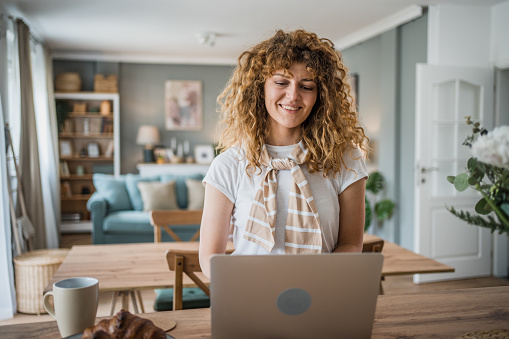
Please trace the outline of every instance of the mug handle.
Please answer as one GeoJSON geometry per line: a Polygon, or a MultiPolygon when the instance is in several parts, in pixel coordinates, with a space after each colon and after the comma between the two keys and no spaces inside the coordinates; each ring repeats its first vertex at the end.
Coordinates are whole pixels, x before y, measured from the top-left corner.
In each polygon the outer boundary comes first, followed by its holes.
{"type": "Polygon", "coordinates": [[[43,298],[43,303],[44,307],[49,314],[54,318],[56,319],[54,308],[52,306],[49,302],[49,296],[53,296],[54,299],[54,296],[53,291],[50,291],[46,293],[43,298]]]}

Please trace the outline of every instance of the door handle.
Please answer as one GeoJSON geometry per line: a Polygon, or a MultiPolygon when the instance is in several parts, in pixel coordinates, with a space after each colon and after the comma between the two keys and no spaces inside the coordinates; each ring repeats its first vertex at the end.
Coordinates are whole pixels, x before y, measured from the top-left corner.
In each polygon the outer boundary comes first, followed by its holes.
{"type": "Polygon", "coordinates": [[[421,169],[421,173],[423,174],[435,171],[437,171],[440,169],[437,167],[433,167],[425,168],[427,167],[422,167],[421,169]]]}

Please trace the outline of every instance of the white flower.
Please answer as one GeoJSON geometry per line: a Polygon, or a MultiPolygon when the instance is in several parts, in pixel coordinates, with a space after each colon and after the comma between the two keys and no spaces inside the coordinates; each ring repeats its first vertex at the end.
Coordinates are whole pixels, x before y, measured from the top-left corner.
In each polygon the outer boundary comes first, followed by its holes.
{"type": "Polygon", "coordinates": [[[472,155],[480,161],[492,165],[509,169],[509,126],[499,126],[492,131],[485,135],[480,136],[472,145],[472,155]]]}

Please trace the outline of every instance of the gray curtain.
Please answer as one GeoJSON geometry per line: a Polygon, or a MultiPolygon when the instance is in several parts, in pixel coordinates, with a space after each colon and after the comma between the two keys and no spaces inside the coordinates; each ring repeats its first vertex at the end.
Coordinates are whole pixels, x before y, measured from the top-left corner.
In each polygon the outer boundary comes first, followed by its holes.
{"type": "Polygon", "coordinates": [[[34,249],[46,248],[46,229],[42,196],[40,168],[39,161],[38,143],[33,96],[30,41],[30,33],[27,25],[21,20],[17,19],[18,37],[19,62],[20,70],[21,104],[21,116],[20,145],[19,154],[20,180],[26,201],[25,202],[28,216],[35,228],[35,235],[33,241],[34,249]]]}

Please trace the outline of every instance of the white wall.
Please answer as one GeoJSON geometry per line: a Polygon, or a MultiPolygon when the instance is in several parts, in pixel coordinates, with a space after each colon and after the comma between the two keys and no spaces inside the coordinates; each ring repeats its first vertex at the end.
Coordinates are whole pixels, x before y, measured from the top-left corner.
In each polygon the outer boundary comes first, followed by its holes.
{"type": "Polygon", "coordinates": [[[498,68],[509,68],[509,40],[508,36],[509,28],[509,1],[506,1],[491,8],[492,21],[491,24],[491,59],[494,65],[498,68]]]}
{"type": "Polygon", "coordinates": [[[428,41],[428,64],[480,67],[491,67],[490,47],[491,25],[491,8],[487,6],[474,6],[445,4],[429,6],[428,41]]]}

